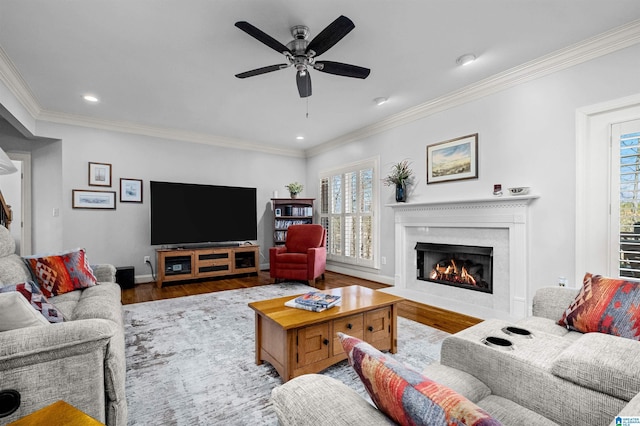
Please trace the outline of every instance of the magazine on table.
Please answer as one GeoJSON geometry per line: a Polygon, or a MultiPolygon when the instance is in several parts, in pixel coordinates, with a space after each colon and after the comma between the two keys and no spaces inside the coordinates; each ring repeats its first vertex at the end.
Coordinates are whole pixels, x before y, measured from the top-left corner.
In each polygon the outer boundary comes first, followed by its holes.
{"type": "MultiPolygon", "coordinates": [[[[316,312],[321,312],[326,310],[330,308],[330,307],[317,306],[301,304],[295,302],[295,299],[285,302],[285,306],[304,310],[316,312]]],[[[337,305],[332,305],[335,306],[337,305]]]]}
{"type": "Polygon", "coordinates": [[[311,291],[294,299],[296,303],[309,306],[329,308],[337,304],[340,300],[342,296],[338,295],[328,294],[316,291],[311,291]]]}

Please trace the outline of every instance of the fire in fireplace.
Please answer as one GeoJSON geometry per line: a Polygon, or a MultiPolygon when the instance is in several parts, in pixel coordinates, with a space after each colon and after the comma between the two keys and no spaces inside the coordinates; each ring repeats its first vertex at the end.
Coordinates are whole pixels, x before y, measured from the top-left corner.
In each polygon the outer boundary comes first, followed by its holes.
{"type": "Polygon", "coordinates": [[[418,242],[415,248],[417,255],[417,278],[421,280],[470,289],[489,293],[493,292],[492,278],[493,260],[493,247],[486,247],[429,243],[418,242]]]}

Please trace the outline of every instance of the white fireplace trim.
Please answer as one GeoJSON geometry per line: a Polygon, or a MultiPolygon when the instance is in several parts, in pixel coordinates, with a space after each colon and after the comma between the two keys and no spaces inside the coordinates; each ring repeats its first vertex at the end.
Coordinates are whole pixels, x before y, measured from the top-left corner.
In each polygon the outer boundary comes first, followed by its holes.
{"type": "Polygon", "coordinates": [[[390,204],[394,211],[395,223],[395,273],[394,286],[385,291],[419,302],[481,318],[499,318],[507,320],[516,320],[529,315],[529,287],[528,254],[529,204],[539,197],[535,195],[524,195],[485,199],[452,201],[390,204]],[[509,240],[509,312],[475,305],[441,297],[433,297],[426,293],[408,288],[408,280],[416,280],[416,276],[407,276],[407,265],[415,260],[415,252],[407,249],[407,234],[409,229],[418,227],[432,228],[437,227],[474,228],[499,228],[508,230],[509,240]]]}

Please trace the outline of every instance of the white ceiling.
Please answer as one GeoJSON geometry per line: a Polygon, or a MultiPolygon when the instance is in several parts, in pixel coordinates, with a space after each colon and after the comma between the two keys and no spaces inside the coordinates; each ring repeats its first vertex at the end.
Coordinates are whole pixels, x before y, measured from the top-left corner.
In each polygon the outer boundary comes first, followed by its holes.
{"type": "Polygon", "coordinates": [[[86,122],[108,126],[135,126],[146,131],[166,131],[196,139],[242,145],[247,144],[286,150],[305,150],[372,125],[384,119],[553,52],[640,19],[640,0],[225,0],[0,0],[0,46],[16,73],[15,79],[32,99],[39,119],[86,122]],[[367,80],[345,78],[311,70],[314,94],[307,100],[298,98],[294,72],[291,68],[241,80],[233,75],[263,66],[286,62],[282,56],[236,28],[233,23],[244,19],[286,45],[291,39],[289,27],[299,24],[310,26],[310,39],[341,14],[354,21],[356,28],[319,59],[344,62],[372,69],[367,80]],[[456,57],[468,52],[476,53],[478,60],[465,68],[456,66],[456,57]],[[84,93],[94,93],[101,101],[91,106],[81,98],[84,93]],[[373,99],[382,96],[390,98],[383,107],[375,107],[373,99]],[[299,134],[306,138],[301,142],[295,139],[299,134]]]}

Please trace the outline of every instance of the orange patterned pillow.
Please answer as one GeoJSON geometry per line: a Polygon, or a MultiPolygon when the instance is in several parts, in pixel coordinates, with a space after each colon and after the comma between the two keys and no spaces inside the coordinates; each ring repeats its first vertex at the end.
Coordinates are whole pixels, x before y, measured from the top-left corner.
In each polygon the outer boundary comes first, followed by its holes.
{"type": "Polygon", "coordinates": [[[640,340],[640,283],[604,277],[587,273],[583,280],[583,286],[573,302],[566,310],[558,324],[572,330],[584,333],[597,332],[619,336],[635,340],[640,340]]]}
{"type": "Polygon", "coordinates": [[[97,284],[97,280],[87,260],[84,248],[56,255],[44,256],[30,256],[25,258],[34,274],[38,282],[40,288],[46,297],[50,297],[55,296],[79,289],[90,287],[97,284]]]}
{"type": "Polygon", "coordinates": [[[360,377],[367,391],[378,409],[400,425],[454,425],[499,426],[500,422],[462,395],[447,387],[432,381],[389,356],[382,353],[369,344],[349,335],[337,333],[348,356],[349,362],[360,377]]]}

